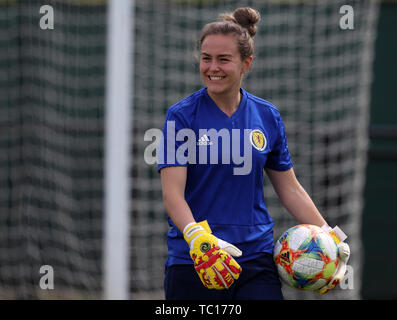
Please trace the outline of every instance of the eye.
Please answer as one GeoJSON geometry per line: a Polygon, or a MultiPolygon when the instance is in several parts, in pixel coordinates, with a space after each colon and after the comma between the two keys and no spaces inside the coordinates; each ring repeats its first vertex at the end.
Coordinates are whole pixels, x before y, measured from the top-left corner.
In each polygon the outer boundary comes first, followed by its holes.
{"type": "Polygon", "coordinates": [[[204,56],[201,58],[201,60],[206,61],[210,61],[211,60],[210,57],[204,56]]]}

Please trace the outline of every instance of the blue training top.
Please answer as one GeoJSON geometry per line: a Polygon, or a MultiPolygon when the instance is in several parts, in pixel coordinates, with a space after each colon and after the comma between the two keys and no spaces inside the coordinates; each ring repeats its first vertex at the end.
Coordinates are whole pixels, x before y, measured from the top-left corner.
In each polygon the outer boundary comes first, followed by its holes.
{"type": "MultiPolygon", "coordinates": [[[[242,95],[240,105],[233,115],[229,117],[215,104],[208,94],[205,87],[177,103],[168,109],[163,130],[163,140],[159,149],[159,157],[158,170],[170,166],[187,166],[187,178],[185,192],[185,198],[197,222],[207,220],[215,236],[237,246],[244,253],[236,261],[244,261],[252,259],[264,252],[273,253],[273,221],[268,212],[265,202],[263,188],[263,176],[264,168],[280,171],[286,171],[292,167],[283,123],[278,110],[272,104],[241,89],[242,95]]],[[[169,218],[171,228],[167,235],[168,257],[166,265],[193,263],[189,254],[189,248],[181,233],[169,218]]]]}

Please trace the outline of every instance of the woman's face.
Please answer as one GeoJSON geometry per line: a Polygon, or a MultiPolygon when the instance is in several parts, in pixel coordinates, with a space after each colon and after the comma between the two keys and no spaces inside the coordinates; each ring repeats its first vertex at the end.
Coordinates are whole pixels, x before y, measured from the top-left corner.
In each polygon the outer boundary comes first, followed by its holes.
{"type": "Polygon", "coordinates": [[[216,35],[218,34],[206,36],[201,46],[200,67],[200,73],[209,94],[220,96],[221,95],[238,94],[241,84],[243,74],[248,71],[252,61],[252,57],[248,58],[243,62],[237,47],[237,41],[233,35],[216,35]]]}

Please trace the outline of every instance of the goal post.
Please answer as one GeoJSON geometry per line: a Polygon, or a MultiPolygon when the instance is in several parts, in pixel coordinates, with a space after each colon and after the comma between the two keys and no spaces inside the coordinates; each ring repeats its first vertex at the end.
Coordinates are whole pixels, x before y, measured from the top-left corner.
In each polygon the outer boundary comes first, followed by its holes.
{"type": "Polygon", "coordinates": [[[129,175],[131,164],[132,115],[133,77],[133,20],[134,0],[110,0],[108,2],[106,80],[105,143],[105,179],[104,246],[104,298],[109,299],[129,299],[129,259],[130,201],[131,181],[129,175]]]}

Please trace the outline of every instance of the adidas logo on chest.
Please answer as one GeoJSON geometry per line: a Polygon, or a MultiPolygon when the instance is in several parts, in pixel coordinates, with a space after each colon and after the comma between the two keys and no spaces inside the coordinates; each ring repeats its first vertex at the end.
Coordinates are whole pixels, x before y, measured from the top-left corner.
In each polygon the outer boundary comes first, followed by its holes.
{"type": "Polygon", "coordinates": [[[205,134],[199,138],[197,142],[197,145],[202,146],[208,145],[212,145],[214,143],[211,141],[210,140],[206,134],[205,134]]]}

